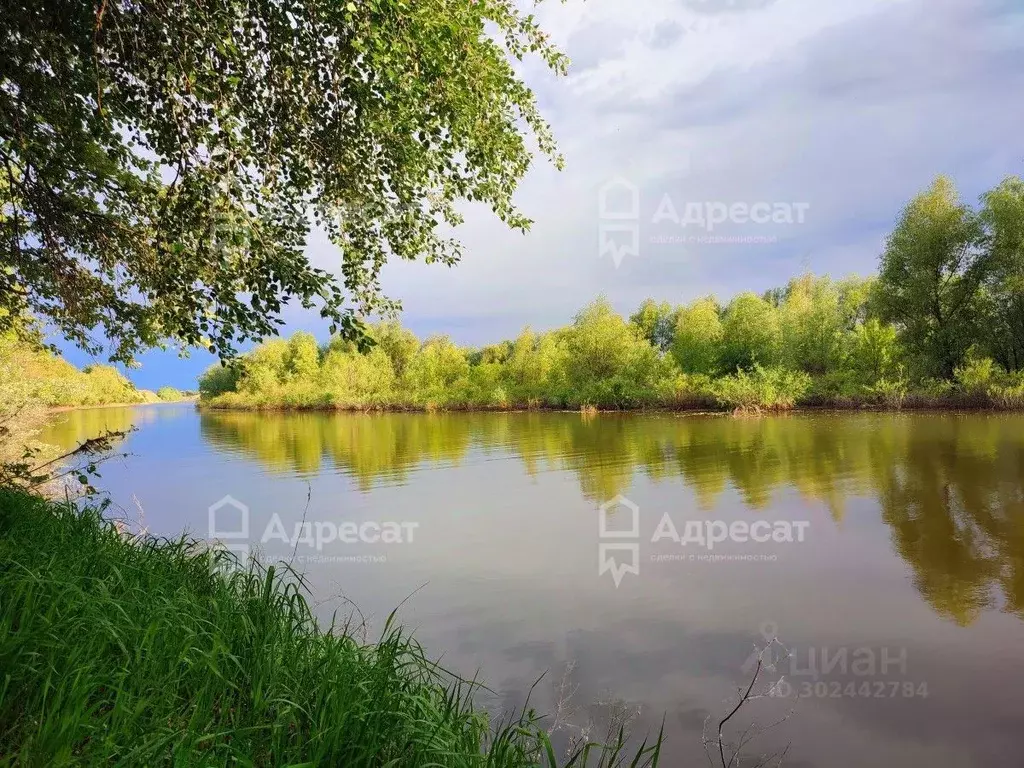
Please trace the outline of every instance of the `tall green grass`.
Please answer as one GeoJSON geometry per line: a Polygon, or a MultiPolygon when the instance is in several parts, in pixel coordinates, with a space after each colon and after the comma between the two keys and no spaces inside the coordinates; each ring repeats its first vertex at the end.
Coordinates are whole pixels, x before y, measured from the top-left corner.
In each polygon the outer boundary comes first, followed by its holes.
{"type": "MultiPolygon", "coordinates": [[[[456,679],[430,661],[416,642],[389,620],[378,643],[363,644],[337,626],[319,627],[304,598],[301,580],[292,573],[256,566],[219,572],[231,556],[185,539],[170,541],[128,537],[96,509],[80,510],[16,491],[0,490],[0,763],[19,765],[386,766],[546,766],[558,764],[555,751],[537,716],[529,709],[495,723],[472,703],[480,685],[456,679]]],[[[622,730],[613,748],[579,745],[561,760],[564,765],[657,765],[660,740],[626,756],[622,730]]]]}

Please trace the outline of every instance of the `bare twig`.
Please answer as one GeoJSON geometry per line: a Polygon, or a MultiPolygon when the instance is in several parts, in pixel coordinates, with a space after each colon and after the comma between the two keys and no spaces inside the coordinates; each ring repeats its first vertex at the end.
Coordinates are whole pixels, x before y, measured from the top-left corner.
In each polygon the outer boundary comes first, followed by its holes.
{"type": "MultiPolygon", "coordinates": [[[[710,765],[715,766],[711,748],[716,747],[720,768],[732,768],[739,765],[741,752],[745,746],[759,736],[784,722],[792,715],[792,711],[766,726],[749,725],[740,735],[734,745],[729,745],[725,736],[725,727],[744,705],[753,700],[765,697],[774,697],[783,678],[781,677],[759,692],[755,691],[755,687],[762,673],[767,669],[775,669],[775,664],[771,656],[766,663],[766,654],[773,654],[776,647],[786,650],[777,637],[772,636],[760,650],[755,647],[755,667],[749,683],[745,689],[739,688],[740,699],[727,714],[717,722],[717,738],[709,739],[707,733],[710,715],[705,719],[703,741],[706,756],[710,765]],[[727,759],[726,750],[728,746],[731,752],[727,759]]],[[[769,765],[774,759],[776,767],[780,766],[789,749],[788,745],[780,752],[773,755],[762,756],[756,764],[755,768],[769,765]]]]}

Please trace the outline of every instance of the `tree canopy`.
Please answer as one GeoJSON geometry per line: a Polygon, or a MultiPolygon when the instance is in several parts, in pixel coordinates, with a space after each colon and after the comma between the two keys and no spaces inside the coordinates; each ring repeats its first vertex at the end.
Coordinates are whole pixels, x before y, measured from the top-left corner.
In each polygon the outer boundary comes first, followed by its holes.
{"type": "Polygon", "coordinates": [[[976,317],[974,300],[986,270],[986,254],[982,248],[982,233],[979,218],[969,206],[962,204],[951,181],[941,176],[928,190],[915,197],[903,212],[881,258],[879,285],[876,300],[882,318],[897,323],[907,348],[941,376],[948,378],[965,356],[973,335],[971,325],[976,317]]]}
{"type": "Polygon", "coordinates": [[[0,16],[4,55],[0,61],[0,210],[0,329],[31,311],[88,351],[101,352],[100,332],[110,342],[113,360],[130,361],[138,350],[168,340],[229,356],[241,341],[274,333],[287,301],[318,309],[345,338],[361,337],[360,316],[397,306],[381,294],[377,275],[391,257],[453,263],[460,255],[459,243],[438,228],[459,223],[459,200],[486,203],[508,226],[525,229],[530,223],[512,202],[513,191],[532,161],[531,136],[541,152],[560,164],[549,129],[515,67],[516,60],[535,54],[560,74],[568,61],[512,0],[13,0],[0,16]],[[340,252],[340,276],[310,263],[304,252],[312,227],[322,229],[340,252]]]}
{"type": "Polygon", "coordinates": [[[978,210],[961,203],[951,179],[939,177],[929,189],[916,196],[904,210],[882,256],[880,273],[873,302],[882,319],[894,323],[908,352],[918,369],[948,379],[969,360],[971,351],[992,356],[1005,370],[1016,371],[1024,367],[1024,179],[1010,176],[983,196],[978,210]]]}

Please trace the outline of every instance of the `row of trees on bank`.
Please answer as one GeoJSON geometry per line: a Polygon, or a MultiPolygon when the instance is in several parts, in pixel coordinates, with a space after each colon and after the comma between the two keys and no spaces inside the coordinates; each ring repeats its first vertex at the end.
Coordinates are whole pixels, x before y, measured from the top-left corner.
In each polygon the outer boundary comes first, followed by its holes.
{"type": "Polygon", "coordinates": [[[928,190],[915,198],[904,210],[882,254],[878,277],[866,280],[850,279],[836,283],[804,277],[758,297],[741,295],[726,310],[710,297],[682,309],[647,301],[633,319],[656,346],[672,351],[684,370],[712,373],[750,367],[754,363],[777,364],[819,375],[849,367],[880,376],[888,374],[894,365],[903,364],[916,381],[930,377],[952,381],[956,370],[977,355],[988,357],[1010,373],[1024,368],[1024,180],[1013,176],[983,196],[980,211],[961,203],[951,181],[941,176],[928,190]],[[891,349],[893,354],[882,360],[875,350],[891,349]],[[850,330],[861,334],[857,339],[843,339],[850,330]]]}
{"type": "Polygon", "coordinates": [[[1012,177],[984,196],[979,211],[960,203],[951,182],[942,177],[907,206],[887,244],[877,277],[834,279],[806,274],[764,294],[742,293],[725,303],[709,296],[679,307],[647,300],[627,320],[602,297],[580,311],[569,326],[541,334],[526,328],[517,338],[477,349],[460,348],[446,336],[421,340],[392,321],[371,327],[372,347],[364,354],[348,341],[336,339],[321,347],[308,332],[264,343],[229,367],[214,366],[200,380],[205,401],[225,407],[613,407],[719,405],[731,407],[778,408],[801,402],[902,404],[908,397],[929,402],[970,401],[1017,406],[1024,398],[1024,181],[1012,177]]]}
{"type": "Polygon", "coordinates": [[[139,403],[158,399],[154,393],[139,390],[115,368],[110,366],[94,366],[82,371],[43,347],[38,333],[24,323],[18,323],[13,330],[0,332],[0,483],[30,479],[27,468],[45,463],[59,455],[56,447],[39,442],[39,433],[47,421],[47,406],[99,405],[110,403],[139,403]]]}
{"type": "Polygon", "coordinates": [[[0,334],[0,413],[16,410],[23,405],[51,407],[80,407],[117,404],[138,404],[181,400],[195,396],[195,392],[183,391],[165,385],[155,392],[137,388],[132,381],[113,365],[92,364],[79,369],[43,343],[42,334],[36,323],[20,320],[12,329],[0,334]]]}
{"type": "Polygon", "coordinates": [[[108,365],[94,365],[79,369],[43,346],[36,333],[22,324],[16,330],[0,333],[0,396],[6,409],[17,403],[30,403],[43,406],[80,406],[156,402],[162,398],[149,390],[140,390],[115,367],[108,365]]]}

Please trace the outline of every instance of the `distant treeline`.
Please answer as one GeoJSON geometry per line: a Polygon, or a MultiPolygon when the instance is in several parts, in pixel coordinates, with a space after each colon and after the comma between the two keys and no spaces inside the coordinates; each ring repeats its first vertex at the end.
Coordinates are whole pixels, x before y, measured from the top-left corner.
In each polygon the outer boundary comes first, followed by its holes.
{"type": "Polygon", "coordinates": [[[0,335],[0,396],[5,406],[17,403],[57,407],[64,406],[86,406],[116,404],[133,404],[182,399],[190,394],[170,387],[163,387],[157,392],[139,389],[115,367],[108,365],[92,365],[79,369],[65,360],[45,345],[41,334],[30,320],[18,325],[16,329],[0,335]]]}
{"type": "Polygon", "coordinates": [[[1014,176],[984,195],[977,210],[960,202],[951,181],[942,177],[906,206],[881,256],[878,276],[838,280],[806,274],[761,295],[745,292],[724,303],[710,296],[680,307],[648,300],[629,318],[620,317],[602,297],[580,311],[568,327],[541,333],[526,329],[515,339],[477,349],[460,348],[445,336],[422,340],[391,321],[369,328],[370,348],[362,353],[350,342],[332,340],[321,347],[308,332],[265,343],[229,365],[212,367],[200,379],[202,402],[215,407],[258,408],[628,408],[661,407],[787,408],[797,404],[850,405],[968,405],[1016,407],[1024,404],[1024,183],[1014,176]]]}
{"type": "Polygon", "coordinates": [[[159,400],[155,393],[139,389],[113,366],[93,365],[81,370],[42,346],[37,340],[13,332],[0,336],[0,387],[7,402],[24,401],[47,406],[73,406],[140,403],[159,400]]]}

